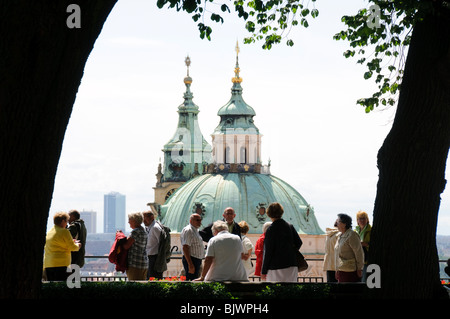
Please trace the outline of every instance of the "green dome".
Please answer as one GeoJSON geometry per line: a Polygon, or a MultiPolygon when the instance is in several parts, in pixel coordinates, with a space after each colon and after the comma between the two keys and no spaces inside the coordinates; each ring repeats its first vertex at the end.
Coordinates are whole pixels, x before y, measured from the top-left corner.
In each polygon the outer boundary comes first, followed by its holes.
{"type": "Polygon", "coordinates": [[[230,99],[227,104],[226,104],[220,108],[217,114],[222,117],[231,115],[232,116],[250,116],[252,117],[256,115],[254,109],[250,106],[243,100],[242,93],[242,86],[238,83],[234,83],[231,91],[232,95],[230,99]]]}
{"type": "Polygon", "coordinates": [[[266,215],[266,209],[271,202],[279,202],[284,208],[283,219],[294,225],[298,233],[313,234],[324,234],[317,222],[312,208],[300,194],[292,187],[281,179],[269,174],[235,173],[227,173],[225,174],[205,174],[195,177],[184,184],[161,206],[160,213],[161,221],[175,233],[179,233],[189,222],[190,215],[196,212],[203,215],[202,227],[222,218],[223,211],[227,207],[234,207],[236,214],[235,222],[245,220],[249,225],[251,234],[262,234],[262,225],[271,219],[266,215]]]}

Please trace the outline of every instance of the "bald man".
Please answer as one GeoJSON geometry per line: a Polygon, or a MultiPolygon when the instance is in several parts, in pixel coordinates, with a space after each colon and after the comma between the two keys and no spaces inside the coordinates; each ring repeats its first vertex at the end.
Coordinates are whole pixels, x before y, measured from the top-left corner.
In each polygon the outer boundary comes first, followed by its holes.
{"type": "MultiPolygon", "coordinates": [[[[234,220],[236,216],[235,210],[231,207],[226,207],[223,213],[223,219],[227,224],[229,233],[237,235],[241,238],[241,230],[239,225],[234,220]]],[[[211,224],[207,226],[202,230],[199,232],[204,241],[207,242],[213,237],[213,234],[211,229],[213,225],[212,222],[211,224]]]]}

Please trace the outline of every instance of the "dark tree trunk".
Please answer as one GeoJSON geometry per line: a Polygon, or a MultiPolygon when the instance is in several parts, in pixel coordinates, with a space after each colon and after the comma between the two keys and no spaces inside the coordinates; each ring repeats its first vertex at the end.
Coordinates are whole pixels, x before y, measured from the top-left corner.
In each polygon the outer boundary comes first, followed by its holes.
{"type": "Polygon", "coordinates": [[[381,270],[381,289],[374,288],[370,291],[380,298],[434,298],[443,291],[439,281],[438,257],[436,245],[436,232],[438,213],[440,205],[440,194],[446,189],[445,170],[450,142],[450,16],[448,10],[441,9],[436,14],[427,17],[415,26],[405,68],[405,72],[396,114],[393,126],[378,154],[379,179],[375,204],[369,263],[379,265],[381,270]]]}
{"type": "Polygon", "coordinates": [[[73,0],[43,1],[2,0],[0,4],[0,217],[0,243],[0,298],[33,298],[38,297],[41,282],[43,255],[47,221],[53,190],[55,176],[66,129],[87,59],[107,17],[117,0],[91,0],[77,1],[73,0]],[[71,4],[78,4],[81,10],[81,28],[68,28],[66,21],[72,12],[67,12],[67,7],[71,4]]]}

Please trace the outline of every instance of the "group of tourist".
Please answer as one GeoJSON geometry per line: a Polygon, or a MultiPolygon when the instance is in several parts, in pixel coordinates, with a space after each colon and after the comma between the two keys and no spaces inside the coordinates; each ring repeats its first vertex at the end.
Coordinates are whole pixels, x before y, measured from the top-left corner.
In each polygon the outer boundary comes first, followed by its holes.
{"type": "MultiPolygon", "coordinates": [[[[223,211],[223,220],[218,220],[200,230],[202,223],[202,216],[195,213],[190,216],[189,224],[184,227],[180,235],[183,268],[186,280],[199,281],[248,281],[249,275],[260,276],[262,280],[288,282],[297,282],[298,268],[295,252],[300,249],[302,242],[295,228],[282,218],[284,211],[280,203],[271,203],[267,209],[267,216],[272,220],[263,225],[262,232],[254,247],[247,235],[249,227],[246,221],[235,222],[236,212],[230,206],[223,211]],[[257,258],[254,266],[251,258],[253,250],[257,258]]],[[[358,211],[356,218],[358,224],[353,231],[351,217],[345,214],[339,214],[333,228],[327,228],[323,269],[327,273],[327,282],[351,282],[364,281],[368,255],[371,229],[367,213],[358,211]]],[[[86,240],[86,229],[78,211],[68,213],[57,213],[54,217],[54,225],[47,234],[44,257],[44,279],[49,280],[66,280],[68,275],[67,269],[72,263],[82,267],[84,263],[84,252],[86,240]]],[[[147,280],[152,277],[163,278],[163,271],[155,265],[157,258],[162,226],[156,219],[153,213],[149,212],[128,214],[128,222],[132,231],[121,246],[127,253],[126,273],[129,280],[147,280]]]]}
{"type": "Polygon", "coordinates": [[[248,281],[249,275],[261,276],[262,280],[292,282],[297,281],[298,269],[295,253],[302,246],[302,241],[293,226],[281,218],[284,212],[282,205],[278,203],[273,203],[268,206],[267,215],[273,221],[263,224],[263,233],[258,239],[254,247],[247,235],[249,227],[245,220],[238,223],[234,221],[236,214],[233,208],[229,207],[224,210],[223,219],[213,223],[200,230],[202,218],[199,214],[192,214],[189,223],[183,230],[180,237],[183,250],[183,265],[187,280],[206,281],[248,281]],[[256,264],[253,268],[251,257],[254,248],[256,258],[256,264]],[[203,242],[207,242],[206,252],[204,248],[203,242]]]}
{"type": "Polygon", "coordinates": [[[357,225],[354,231],[352,227],[352,218],[346,214],[339,214],[333,228],[326,228],[325,252],[323,268],[327,275],[327,282],[353,282],[366,281],[366,273],[370,239],[371,227],[367,213],[360,210],[356,215],[357,225]]]}

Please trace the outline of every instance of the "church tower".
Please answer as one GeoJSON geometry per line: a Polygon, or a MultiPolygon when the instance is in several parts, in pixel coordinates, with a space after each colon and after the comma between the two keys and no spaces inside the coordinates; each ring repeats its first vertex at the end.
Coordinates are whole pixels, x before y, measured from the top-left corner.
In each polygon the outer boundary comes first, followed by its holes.
{"type": "Polygon", "coordinates": [[[243,79],[240,76],[239,59],[239,47],[236,43],[236,58],[235,75],[232,79],[232,87],[231,91],[232,95],[228,103],[219,109],[218,114],[220,118],[220,122],[212,135],[213,153],[212,153],[217,172],[222,173],[228,172],[232,173],[243,172],[261,173],[261,136],[259,130],[255,125],[253,118],[256,114],[253,108],[246,103],[243,98],[241,84],[243,79]]]}
{"type": "Polygon", "coordinates": [[[155,203],[148,204],[154,212],[159,213],[159,206],[163,204],[173,193],[177,189],[184,183],[192,178],[202,174],[211,162],[211,146],[204,138],[199,127],[198,118],[199,108],[193,101],[193,95],[190,89],[192,83],[192,79],[189,75],[189,69],[191,61],[188,55],[185,60],[187,68],[187,75],[184,79],[186,90],[184,94],[184,101],[178,108],[178,124],[175,132],[173,136],[164,146],[162,150],[164,154],[164,164],[158,166],[157,181],[155,189],[155,203]]]}

